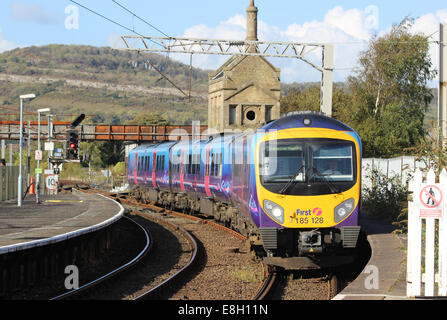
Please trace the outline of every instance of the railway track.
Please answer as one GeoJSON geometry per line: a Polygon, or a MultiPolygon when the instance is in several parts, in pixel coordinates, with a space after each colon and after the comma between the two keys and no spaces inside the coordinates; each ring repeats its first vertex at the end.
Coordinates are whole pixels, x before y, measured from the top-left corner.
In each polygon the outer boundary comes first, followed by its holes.
{"type": "Polygon", "coordinates": [[[106,274],[84,284],[78,288],[74,289],[50,298],[50,300],[60,300],[78,296],[83,292],[87,290],[95,287],[104,282],[117,276],[121,272],[127,270],[131,268],[140,262],[152,248],[152,242],[150,233],[142,226],[137,222],[128,217],[123,217],[133,222],[143,233],[146,239],[146,243],[144,246],[143,250],[140,251],[137,256],[128,262],[111,271],[106,274]]]}
{"type": "MultiPolygon", "coordinates": [[[[151,220],[163,224],[172,230],[182,231],[184,234],[188,233],[185,228],[167,220],[185,220],[187,225],[192,226],[196,226],[201,229],[206,227],[225,232],[227,234],[231,234],[233,238],[239,239],[241,241],[247,240],[243,236],[230,229],[222,226],[212,221],[196,217],[173,211],[163,209],[152,204],[142,204],[137,202],[133,199],[128,197],[120,196],[99,190],[90,188],[88,185],[75,185],[76,188],[85,192],[99,193],[114,199],[122,203],[128,210],[131,214],[142,218],[151,220]]],[[[193,277],[190,272],[194,272],[194,265],[197,264],[197,260],[203,259],[203,255],[205,255],[205,259],[209,259],[209,254],[200,252],[203,245],[195,243],[194,246],[192,257],[189,263],[182,267],[177,267],[178,271],[156,285],[146,290],[133,295],[129,298],[134,300],[145,299],[163,299],[168,298],[172,293],[167,292],[174,287],[180,287],[174,283],[184,283],[188,277],[193,277]]],[[[195,242],[194,237],[189,234],[190,244],[195,242]]],[[[102,283],[99,281],[92,281],[92,286],[102,283]]],[[[87,295],[82,295],[77,296],[81,299],[86,299],[87,295]]],[[[182,299],[185,295],[182,297],[173,297],[173,299],[182,299]]],[[[73,293],[70,297],[78,299],[73,293]]],[[[151,259],[151,253],[147,259],[151,259]]],[[[200,268],[207,268],[207,265],[200,268]]]]}
{"type": "Polygon", "coordinates": [[[339,284],[340,280],[338,276],[326,271],[311,271],[289,272],[281,270],[273,270],[271,274],[271,278],[267,284],[268,288],[262,294],[259,299],[268,300],[330,300],[336,295],[339,289],[339,284]]]}
{"type": "MultiPolygon", "coordinates": [[[[263,273],[263,280],[259,282],[258,288],[255,294],[248,298],[254,300],[261,300],[272,299],[276,300],[289,299],[302,299],[304,298],[296,295],[297,291],[305,292],[307,295],[304,299],[314,299],[323,300],[330,299],[337,293],[338,283],[337,276],[330,274],[319,275],[312,277],[281,272],[265,265],[262,265],[263,273]],[[309,295],[309,286],[318,286],[317,293],[309,295]]],[[[134,199],[122,194],[114,194],[96,189],[90,188],[87,184],[78,185],[75,188],[88,192],[93,192],[102,194],[118,201],[132,210],[132,214],[147,219],[151,219],[156,222],[170,225],[170,229],[180,230],[185,234],[189,233],[185,228],[168,221],[168,219],[189,220],[191,225],[198,224],[202,226],[208,225],[231,234],[238,239],[242,241],[247,240],[244,236],[213,221],[161,208],[152,203],[143,204],[138,202],[134,199]]],[[[188,241],[191,245],[195,243],[191,260],[176,272],[163,281],[154,286],[131,297],[131,299],[137,300],[142,299],[161,299],[170,298],[176,299],[191,298],[186,295],[172,295],[169,288],[180,287],[175,285],[176,282],[184,284],[187,278],[191,278],[190,273],[199,258],[203,253],[199,253],[201,247],[197,243],[195,238],[189,234],[188,241]]]]}

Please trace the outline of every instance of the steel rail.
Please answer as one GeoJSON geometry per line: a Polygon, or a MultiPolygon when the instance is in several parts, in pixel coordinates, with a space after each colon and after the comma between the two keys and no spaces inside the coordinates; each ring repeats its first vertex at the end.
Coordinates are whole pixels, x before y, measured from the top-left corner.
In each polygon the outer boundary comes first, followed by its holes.
{"type": "Polygon", "coordinates": [[[138,213],[139,216],[150,215],[155,219],[171,226],[171,227],[181,231],[187,240],[193,248],[193,252],[187,264],[180,269],[174,274],[156,286],[152,288],[132,299],[133,300],[138,300],[149,299],[153,295],[159,294],[161,292],[173,282],[183,275],[194,265],[197,260],[199,247],[194,237],[187,230],[180,226],[164,219],[155,216],[149,213],[138,213]]]}
{"type": "MultiPolygon", "coordinates": [[[[144,204],[137,201],[132,201],[126,198],[124,199],[119,197],[119,193],[101,191],[101,190],[92,188],[96,193],[100,193],[124,204],[138,206],[155,211],[159,213],[163,212],[194,221],[200,221],[204,224],[208,224],[231,234],[236,237],[242,240],[248,240],[245,236],[233,230],[215,222],[202,219],[201,218],[166,209],[156,206],[153,202],[149,204],[144,204]]],[[[267,269],[266,276],[258,292],[253,296],[252,300],[264,300],[268,295],[276,283],[277,281],[277,275],[276,271],[263,264],[264,269],[267,269]]],[[[135,300],[139,300],[144,298],[148,298],[149,295],[158,293],[155,291],[160,291],[170,283],[169,279],[154,288],[134,299],[135,300]]],[[[139,212],[139,216],[149,215],[158,220],[164,221],[184,230],[183,228],[172,223],[164,219],[158,217],[151,214],[139,212]]],[[[91,187],[86,183],[82,183],[82,186],[76,184],[78,188],[86,189],[91,187]]],[[[183,267],[178,273],[184,269],[188,269],[191,265],[189,262],[188,266],[183,267]]],[[[194,237],[193,240],[195,242],[194,237]]]]}
{"type": "Polygon", "coordinates": [[[83,291],[93,287],[115,276],[120,272],[124,270],[128,269],[136,264],[142,260],[151,249],[153,245],[150,233],[149,234],[145,228],[135,221],[127,217],[126,218],[134,223],[143,230],[146,238],[146,245],[137,256],[127,263],[100,277],[79,287],[78,289],[74,289],[65,293],[59,295],[50,299],[51,300],[59,300],[78,294],[83,291]]]}
{"type": "Polygon", "coordinates": [[[262,285],[256,294],[252,299],[253,300],[265,300],[268,295],[269,294],[276,283],[277,279],[277,273],[273,270],[269,268],[264,263],[263,265],[265,269],[267,267],[267,275],[262,285]]]}

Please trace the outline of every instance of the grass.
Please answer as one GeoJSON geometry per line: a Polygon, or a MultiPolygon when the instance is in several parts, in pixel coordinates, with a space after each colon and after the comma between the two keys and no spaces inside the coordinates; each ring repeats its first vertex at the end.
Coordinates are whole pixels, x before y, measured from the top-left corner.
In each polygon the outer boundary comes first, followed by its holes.
{"type": "Polygon", "coordinates": [[[263,272],[253,270],[252,267],[248,266],[249,267],[237,268],[233,271],[233,273],[234,277],[245,282],[252,283],[262,281],[264,277],[262,273],[263,272]]]}

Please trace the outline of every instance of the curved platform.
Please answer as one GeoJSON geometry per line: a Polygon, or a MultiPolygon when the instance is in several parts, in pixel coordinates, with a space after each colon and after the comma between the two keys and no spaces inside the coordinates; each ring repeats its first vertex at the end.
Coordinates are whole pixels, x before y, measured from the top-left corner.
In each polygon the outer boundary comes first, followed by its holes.
{"type": "Polygon", "coordinates": [[[360,222],[367,236],[367,239],[371,247],[371,257],[361,274],[343,290],[332,299],[335,300],[407,300],[406,291],[406,255],[405,250],[407,245],[406,240],[393,234],[394,227],[389,224],[367,217],[361,217],[360,222]]]}
{"type": "Polygon", "coordinates": [[[52,196],[41,196],[41,204],[35,204],[35,196],[28,195],[24,200],[22,207],[18,207],[16,201],[10,201],[2,202],[0,208],[0,255],[3,254],[59,242],[98,230],[103,228],[122,218],[125,209],[117,202],[98,194],[87,194],[74,190],[72,194],[63,194],[52,196]]]}

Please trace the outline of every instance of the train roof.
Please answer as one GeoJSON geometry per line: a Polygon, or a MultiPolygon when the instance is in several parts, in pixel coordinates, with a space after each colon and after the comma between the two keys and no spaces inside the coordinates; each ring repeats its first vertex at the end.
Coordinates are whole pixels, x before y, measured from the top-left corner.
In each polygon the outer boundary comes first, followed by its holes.
{"type": "Polygon", "coordinates": [[[263,127],[264,130],[278,130],[294,128],[322,128],[335,130],[339,131],[343,131],[354,132],[352,128],[337,120],[329,117],[321,113],[317,112],[294,112],[286,115],[270,123],[263,127]]]}

